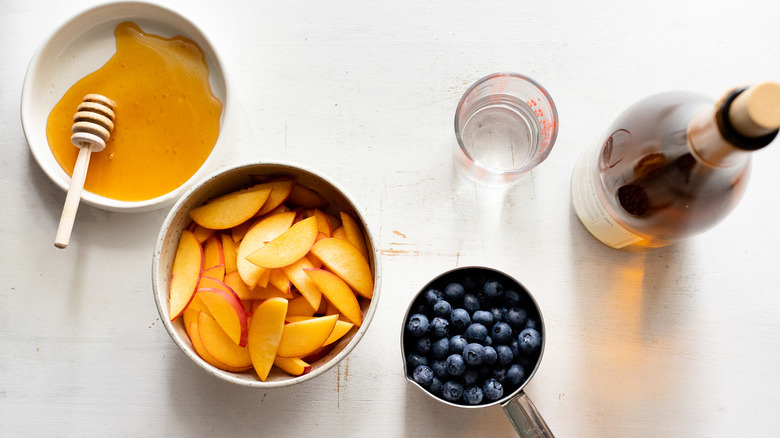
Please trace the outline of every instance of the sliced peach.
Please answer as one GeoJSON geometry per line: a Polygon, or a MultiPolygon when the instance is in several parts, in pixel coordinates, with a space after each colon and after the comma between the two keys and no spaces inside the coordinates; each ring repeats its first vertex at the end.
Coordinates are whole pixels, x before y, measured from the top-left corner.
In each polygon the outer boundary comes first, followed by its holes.
{"type": "MultiPolygon", "coordinates": [[[[205,313],[210,316],[212,316],[210,312],[203,301],[199,297],[197,292],[193,297],[185,312],[191,309],[196,311],[200,311],[205,313]]],[[[186,323],[185,326],[186,328],[186,323]]]]}
{"type": "Polygon", "coordinates": [[[312,214],[317,220],[317,227],[319,232],[324,234],[328,237],[332,237],[332,229],[329,221],[327,217],[323,212],[318,209],[314,209],[312,214]]]}
{"type": "Polygon", "coordinates": [[[260,210],[256,212],[255,216],[259,217],[264,215],[275,209],[283,203],[289,196],[292,191],[295,184],[295,180],[284,178],[280,179],[276,179],[268,182],[261,183],[247,189],[247,191],[254,191],[271,190],[269,198],[267,200],[260,210]]]}
{"type": "Polygon", "coordinates": [[[283,358],[277,356],[274,361],[274,365],[291,375],[295,376],[299,376],[307,374],[311,371],[311,365],[299,358],[283,358]]]}
{"type": "Polygon", "coordinates": [[[314,267],[307,257],[303,257],[291,265],[286,266],[281,269],[289,280],[314,309],[319,308],[321,300],[321,293],[319,289],[312,279],[303,271],[306,269],[313,269],[314,267]]]}
{"type": "Polygon", "coordinates": [[[286,294],[290,294],[291,282],[289,278],[285,275],[284,271],[280,268],[270,269],[269,283],[274,287],[282,292],[286,294]]]}
{"type": "Polygon", "coordinates": [[[215,320],[232,341],[241,347],[245,347],[247,343],[248,329],[246,312],[239,298],[234,294],[229,293],[220,288],[200,288],[197,293],[208,309],[215,320]]]}
{"type": "Polygon", "coordinates": [[[169,316],[171,321],[175,320],[184,310],[192,299],[197,287],[203,267],[203,249],[193,233],[187,230],[183,230],[179,242],[172,267],[169,294],[169,316]]]}
{"type": "Polygon", "coordinates": [[[292,226],[282,234],[258,249],[245,258],[255,265],[267,268],[279,268],[293,263],[306,255],[312,247],[316,239],[317,233],[317,223],[316,218],[312,217],[301,220],[292,226]]]}
{"type": "Polygon", "coordinates": [[[263,268],[263,272],[260,275],[258,279],[257,283],[255,287],[265,288],[269,286],[270,277],[272,272],[272,270],[263,268]]]}
{"type": "Polygon", "coordinates": [[[240,299],[255,299],[251,294],[251,290],[244,284],[236,270],[225,275],[224,282],[229,288],[233,290],[240,299]]]}
{"type": "Polygon", "coordinates": [[[301,358],[305,361],[309,363],[313,363],[319,360],[324,357],[334,349],[336,343],[331,343],[331,344],[323,346],[317,349],[313,352],[301,358]]]}
{"type": "Polygon", "coordinates": [[[332,236],[333,238],[337,238],[339,239],[348,241],[348,239],[346,233],[343,226],[341,226],[333,230],[332,236]]]}
{"type": "Polygon", "coordinates": [[[230,235],[226,234],[221,234],[221,240],[223,251],[225,270],[226,273],[232,272],[237,270],[237,251],[235,242],[230,235]]]}
{"type": "Polygon", "coordinates": [[[204,269],[209,269],[220,266],[224,268],[224,254],[221,239],[214,234],[213,234],[203,243],[204,253],[204,269]]]}
{"type": "Polygon", "coordinates": [[[304,271],[314,282],[322,293],[335,308],[348,320],[358,326],[362,325],[362,311],[356,297],[347,283],[346,283],[339,277],[331,272],[320,269],[305,269],[304,271]]]}
{"type": "Polygon", "coordinates": [[[347,241],[335,238],[327,238],[319,241],[314,244],[311,249],[311,253],[316,257],[331,271],[337,275],[359,294],[367,298],[371,298],[373,294],[373,277],[367,261],[362,255],[356,247],[347,241]]]}
{"type": "Polygon", "coordinates": [[[289,316],[306,316],[310,317],[314,314],[316,309],[312,308],[307,299],[303,296],[299,296],[291,300],[287,310],[289,316]]]}
{"type": "Polygon", "coordinates": [[[233,240],[236,245],[240,244],[245,235],[248,231],[256,222],[251,221],[247,221],[230,229],[231,236],[233,240]]]}
{"type": "Polygon", "coordinates": [[[288,301],[282,298],[272,298],[265,301],[254,310],[252,322],[249,328],[249,334],[248,347],[253,366],[261,381],[265,381],[273,365],[281,339],[283,328],[285,323],[284,319],[287,311],[288,301]]]}
{"type": "Polygon", "coordinates": [[[215,319],[201,312],[198,319],[198,332],[204,348],[215,360],[230,367],[237,368],[246,368],[252,366],[251,358],[248,349],[237,345],[225,332],[220,326],[215,319]]]}
{"type": "Polygon", "coordinates": [[[201,283],[203,278],[207,277],[215,279],[219,281],[224,281],[224,265],[219,266],[215,266],[209,269],[205,269],[201,275],[201,283]]]}
{"type": "Polygon", "coordinates": [[[271,193],[270,189],[231,193],[217,198],[205,204],[190,211],[189,214],[193,221],[204,227],[219,230],[225,229],[237,226],[251,218],[256,214],[265,203],[271,193]]]}
{"type": "Polygon", "coordinates": [[[338,317],[335,315],[331,315],[293,323],[285,324],[278,350],[277,355],[281,357],[302,357],[312,353],[323,345],[333,331],[338,317]]]}
{"type": "Polygon", "coordinates": [[[326,200],[316,192],[306,186],[296,183],[293,188],[286,202],[288,203],[306,208],[323,208],[328,205],[328,201],[326,200]]]}
{"type": "Polygon", "coordinates": [[[329,337],[324,343],[323,346],[327,346],[339,340],[351,330],[355,325],[349,322],[345,321],[338,320],[336,324],[333,331],[329,337]]]}
{"type": "Polygon", "coordinates": [[[186,326],[186,330],[195,351],[204,361],[217,368],[231,372],[242,372],[251,368],[251,366],[247,367],[231,367],[214,359],[206,350],[200,338],[197,319],[186,326]]]}
{"type": "Polygon", "coordinates": [[[341,211],[340,216],[342,222],[342,226],[345,232],[348,241],[354,245],[367,260],[368,258],[366,244],[361,229],[355,220],[349,215],[341,211]]]}
{"type": "Polygon", "coordinates": [[[197,239],[200,243],[204,243],[209,237],[215,233],[216,230],[203,227],[199,225],[192,221],[192,228],[191,230],[197,239]]]}
{"type": "Polygon", "coordinates": [[[288,299],[288,300],[293,298],[293,294],[286,294],[280,291],[270,284],[265,288],[257,286],[251,291],[251,295],[254,299],[259,300],[263,300],[276,297],[281,298],[288,299]]]}
{"type": "Polygon", "coordinates": [[[237,255],[237,269],[244,283],[251,289],[257,284],[260,277],[265,269],[254,264],[248,261],[246,257],[265,245],[265,243],[273,240],[282,234],[290,228],[295,217],[295,212],[287,212],[267,217],[259,221],[249,229],[239,245],[237,255]]]}

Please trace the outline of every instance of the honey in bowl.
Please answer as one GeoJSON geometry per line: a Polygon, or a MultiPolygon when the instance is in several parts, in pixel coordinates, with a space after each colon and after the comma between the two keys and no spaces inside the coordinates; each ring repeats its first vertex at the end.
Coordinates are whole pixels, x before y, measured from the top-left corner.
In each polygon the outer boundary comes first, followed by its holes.
{"type": "Polygon", "coordinates": [[[183,185],[205,162],[215,145],[219,134],[222,103],[212,92],[209,83],[209,70],[203,52],[195,42],[180,36],[169,38],[146,34],[134,23],[124,22],[115,28],[116,52],[104,66],[80,80],[70,88],[52,110],[47,121],[47,138],[55,159],[68,174],[72,173],[79,151],[70,141],[74,113],[84,96],[91,93],[98,93],[113,99],[117,104],[115,126],[105,150],[92,155],[84,189],[107,198],[124,201],[143,201],[161,196],[183,185]]]}

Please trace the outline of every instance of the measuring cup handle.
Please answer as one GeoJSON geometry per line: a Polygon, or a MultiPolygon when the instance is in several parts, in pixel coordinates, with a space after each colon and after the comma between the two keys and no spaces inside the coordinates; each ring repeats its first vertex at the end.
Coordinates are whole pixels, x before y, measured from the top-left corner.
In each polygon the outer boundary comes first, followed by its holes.
{"type": "Polygon", "coordinates": [[[524,438],[554,438],[554,435],[530,399],[523,390],[518,395],[503,404],[502,407],[505,413],[514,427],[519,437],[524,438]]]}

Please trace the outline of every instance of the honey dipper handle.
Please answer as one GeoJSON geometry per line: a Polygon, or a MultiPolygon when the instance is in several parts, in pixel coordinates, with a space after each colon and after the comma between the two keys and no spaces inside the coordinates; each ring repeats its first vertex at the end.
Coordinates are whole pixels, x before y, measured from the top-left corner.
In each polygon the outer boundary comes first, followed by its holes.
{"type": "Polygon", "coordinates": [[[79,204],[86,176],[91,154],[90,147],[80,147],[77,159],[73,172],[71,182],[63,208],[54,244],[58,248],[66,248],[69,242],[72,230],[79,204]]]}

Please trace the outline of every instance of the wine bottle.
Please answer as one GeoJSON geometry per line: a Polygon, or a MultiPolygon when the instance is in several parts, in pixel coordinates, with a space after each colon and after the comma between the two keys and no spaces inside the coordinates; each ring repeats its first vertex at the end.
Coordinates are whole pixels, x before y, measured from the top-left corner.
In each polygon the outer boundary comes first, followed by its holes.
{"type": "Polygon", "coordinates": [[[582,154],[574,168],[571,185],[573,207],[580,221],[595,238],[614,248],[649,248],[665,246],[707,230],[722,220],[735,207],[745,191],[751,165],[751,153],[771,143],[777,135],[780,124],[780,84],[769,82],[730,91],[718,102],[713,102],[705,96],[688,92],[667,92],[643,99],[624,111],[592,146],[582,154]]]}

